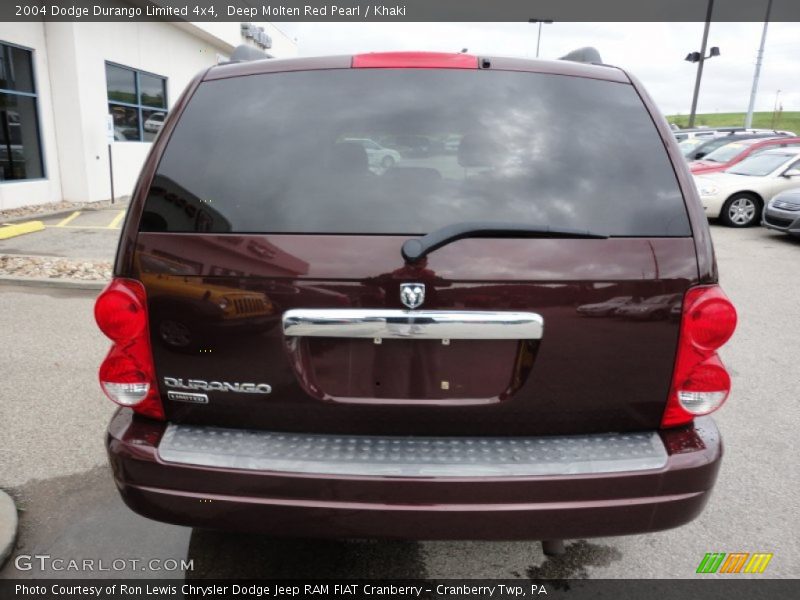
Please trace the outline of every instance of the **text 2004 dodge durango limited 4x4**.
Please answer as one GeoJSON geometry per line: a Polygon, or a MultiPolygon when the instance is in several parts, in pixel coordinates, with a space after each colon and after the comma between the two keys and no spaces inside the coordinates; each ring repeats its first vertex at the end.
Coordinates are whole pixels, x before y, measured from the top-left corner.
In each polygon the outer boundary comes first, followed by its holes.
{"type": "Polygon", "coordinates": [[[96,322],[114,344],[100,369],[101,388],[120,407],[108,427],[107,444],[116,484],[129,507],[147,517],[171,523],[284,536],[457,539],[541,539],[553,553],[564,538],[629,534],[675,527],[694,519],[707,503],[720,465],[722,444],[710,414],[727,399],[731,381],[716,352],[736,328],[736,312],[717,284],[717,271],[707,223],[692,180],[663,117],[637,81],[619,68],[568,61],[541,61],[423,53],[385,53],[338,57],[240,62],[212,67],[194,79],[167,118],[140,175],[123,230],[112,281],[96,302],[96,322]],[[626,297],[625,309],[591,314],[580,307],[607,303],[626,297]],[[393,161],[370,160],[373,146],[392,152],[393,161]]]}

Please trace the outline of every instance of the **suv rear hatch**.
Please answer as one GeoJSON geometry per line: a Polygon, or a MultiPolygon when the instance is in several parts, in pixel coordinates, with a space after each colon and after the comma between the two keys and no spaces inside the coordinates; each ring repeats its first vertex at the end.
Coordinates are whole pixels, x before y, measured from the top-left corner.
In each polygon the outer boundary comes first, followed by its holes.
{"type": "Polygon", "coordinates": [[[127,274],[143,281],[148,297],[153,355],[167,418],[173,422],[300,432],[405,435],[530,435],[654,429],[659,426],[669,390],[679,330],[679,310],[684,291],[698,279],[695,248],[681,191],[661,137],[635,89],[619,71],[598,67],[587,77],[493,69],[333,69],[239,75],[235,69],[212,70],[157,142],[160,161],[149,185],[127,274]],[[403,258],[403,243],[463,222],[486,226],[453,238],[417,261],[403,258]],[[460,325],[436,330],[443,310],[460,325]]]}

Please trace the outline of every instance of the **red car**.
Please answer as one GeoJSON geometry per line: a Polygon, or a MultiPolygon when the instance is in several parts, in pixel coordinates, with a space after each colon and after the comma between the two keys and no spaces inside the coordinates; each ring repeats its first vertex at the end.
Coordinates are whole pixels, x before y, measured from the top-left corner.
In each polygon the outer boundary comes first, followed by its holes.
{"type": "Polygon", "coordinates": [[[96,301],[96,322],[113,343],[99,376],[102,389],[119,407],[108,427],[107,447],[117,487],[127,505],[142,515],[169,523],[286,536],[370,538],[546,540],[545,552],[558,552],[562,539],[631,534],[677,527],[697,517],[709,499],[722,460],[722,441],[710,414],[726,401],[731,381],[716,352],[733,333],[737,313],[720,288],[708,225],[697,190],[666,121],[636,79],[618,68],[586,63],[427,53],[380,54],[254,61],[215,66],[197,76],[168,115],[142,170],[122,232],[112,282],[96,301]],[[281,319],[268,329],[241,327],[229,336],[214,328],[192,353],[161,343],[153,314],[156,293],[183,301],[182,316],[202,322],[245,290],[275,297],[281,319]],[[349,141],[407,135],[432,140],[426,156],[404,157],[389,168],[370,166],[364,146],[349,141]],[[584,319],[586,305],[610,305],[622,297],[657,303],[646,319],[617,318],[608,312],[584,319]],[[138,268],[145,253],[193,268],[166,285],[138,268]],[[217,281],[226,287],[207,294],[199,284],[217,281]]]}
{"type": "Polygon", "coordinates": [[[688,163],[692,174],[701,174],[723,171],[752,155],[769,149],[800,145],[800,137],[789,137],[785,136],[765,139],[748,139],[731,142],[714,150],[701,159],[688,163]]]}

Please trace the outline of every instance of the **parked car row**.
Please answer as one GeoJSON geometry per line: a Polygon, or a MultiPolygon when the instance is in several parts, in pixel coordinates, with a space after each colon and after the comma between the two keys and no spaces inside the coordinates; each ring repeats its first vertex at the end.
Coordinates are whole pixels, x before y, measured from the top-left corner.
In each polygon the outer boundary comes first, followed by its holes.
{"type": "Polygon", "coordinates": [[[794,135],[794,132],[773,129],[732,127],[725,127],[715,128],[703,127],[684,129],[677,128],[673,125],[674,134],[677,141],[682,143],[688,140],[694,140],[707,141],[721,136],[732,135],[743,135],[763,133],[785,135],[794,135]]]}
{"type": "Polygon", "coordinates": [[[747,158],[723,171],[707,174],[695,175],[695,181],[708,218],[719,218],[726,225],[733,227],[747,227],[757,224],[760,220],[764,207],[779,193],[800,187],[800,147],[789,147],[778,149],[772,149],[747,158]]]}
{"type": "Polygon", "coordinates": [[[760,223],[769,228],[800,236],[800,137],[792,132],[742,129],[720,130],[681,130],[675,134],[683,137],[679,144],[694,177],[706,215],[710,218],[719,218],[722,223],[731,227],[748,227],[760,223]]]}
{"type": "Polygon", "coordinates": [[[775,132],[732,132],[725,135],[714,136],[710,139],[706,138],[695,138],[678,143],[686,159],[689,162],[705,159],[708,155],[722,147],[735,143],[751,140],[757,141],[775,138],[791,138],[796,136],[787,134],[783,134],[775,132]]]}

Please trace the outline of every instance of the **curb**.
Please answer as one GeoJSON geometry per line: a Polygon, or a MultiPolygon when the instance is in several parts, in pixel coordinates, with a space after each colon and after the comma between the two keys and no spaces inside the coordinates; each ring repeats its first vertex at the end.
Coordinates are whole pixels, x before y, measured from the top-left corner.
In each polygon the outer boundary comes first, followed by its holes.
{"type": "Polygon", "coordinates": [[[2,567],[14,548],[14,544],[16,540],[18,521],[17,509],[13,500],[6,492],[0,490],[0,567],[2,567]]]}
{"type": "Polygon", "coordinates": [[[72,289],[101,290],[108,284],[108,280],[81,280],[60,278],[43,278],[21,277],[6,275],[0,275],[0,285],[38,287],[46,287],[72,289]]]}
{"type": "Polygon", "coordinates": [[[48,212],[32,213],[27,215],[23,215],[15,217],[4,218],[0,217],[0,224],[6,223],[11,224],[34,219],[39,220],[62,216],[66,216],[76,211],[96,211],[120,207],[127,209],[129,202],[129,197],[115,201],[115,204],[102,207],[93,207],[90,203],[86,205],[77,205],[72,207],[48,212]]]}
{"type": "Polygon", "coordinates": [[[11,217],[0,220],[0,224],[9,223],[7,224],[12,224],[32,219],[40,220],[54,217],[65,216],[77,210],[76,208],[70,208],[51,212],[33,213],[32,214],[15,217],[11,217]]]}

